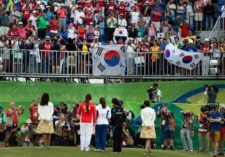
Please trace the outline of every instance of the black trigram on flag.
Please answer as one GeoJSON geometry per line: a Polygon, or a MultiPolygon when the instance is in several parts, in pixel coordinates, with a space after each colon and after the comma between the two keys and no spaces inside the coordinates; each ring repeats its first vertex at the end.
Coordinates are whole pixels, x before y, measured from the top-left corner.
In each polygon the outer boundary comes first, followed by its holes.
{"type": "Polygon", "coordinates": [[[198,59],[199,57],[199,55],[197,54],[193,56],[195,57],[193,58],[198,59]]]}
{"type": "Polygon", "coordinates": [[[181,63],[182,62],[178,61],[177,60],[176,65],[180,65],[181,63]]]}
{"type": "Polygon", "coordinates": [[[182,53],[178,56],[182,57],[185,56],[185,55],[186,54],[182,53]]]}
{"type": "Polygon", "coordinates": [[[97,52],[96,50],[96,55],[101,56],[103,49],[104,48],[98,47],[97,52]]]}
{"type": "Polygon", "coordinates": [[[106,69],[104,65],[101,64],[103,63],[99,63],[97,67],[98,67],[101,72],[102,72],[106,69]]]}

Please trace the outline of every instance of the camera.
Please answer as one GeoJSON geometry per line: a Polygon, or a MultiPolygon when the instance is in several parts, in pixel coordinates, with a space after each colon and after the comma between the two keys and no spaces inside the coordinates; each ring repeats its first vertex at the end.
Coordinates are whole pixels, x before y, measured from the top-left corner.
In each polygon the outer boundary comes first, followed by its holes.
{"type": "Polygon", "coordinates": [[[70,123],[66,122],[65,123],[62,127],[62,129],[67,130],[69,129],[69,124],[70,123]]]}
{"type": "Polygon", "coordinates": [[[212,104],[208,104],[203,106],[202,106],[200,110],[202,111],[200,112],[205,112],[209,113],[214,111],[218,111],[219,107],[219,103],[218,105],[212,104]]]}
{"type": "Polygon", "coordinates": [[[181,111],[181,113],[182,113],[184,117],[190,117],[194,114],[193,113],[192,111],[181,111]]]}
{"type": "Polygon", "coordinates": [[[150,87],[147,91],[149,99],[150,100],[152,100],[154,96],[154,91],[155,91],[153,87],[150,87]]]}

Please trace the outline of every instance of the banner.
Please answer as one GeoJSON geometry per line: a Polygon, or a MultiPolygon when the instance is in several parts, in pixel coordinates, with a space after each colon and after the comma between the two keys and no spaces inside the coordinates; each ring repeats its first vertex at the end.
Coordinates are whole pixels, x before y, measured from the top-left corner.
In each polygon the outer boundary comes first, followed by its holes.
{"type": "Polygon", "coordinates": [[[113,76],[124,75],[125,71],[126,63],[126,55],[121,45],[108,45],[106,46],[102,46],[94,48],[93,53],[93,75],[96,76],[108,75],[113,76]]]}
{"type": "Polygon", "coordinates": [[[190,70],[193,70],[202,59],[203,58],[203,54],[198,52],[189,52],[179,49],[175,47],[171,44],[168,44],[165,49],[164,52],[164,56],[167,60],[168,62],[177,66],[183,68],[190,70]]]}

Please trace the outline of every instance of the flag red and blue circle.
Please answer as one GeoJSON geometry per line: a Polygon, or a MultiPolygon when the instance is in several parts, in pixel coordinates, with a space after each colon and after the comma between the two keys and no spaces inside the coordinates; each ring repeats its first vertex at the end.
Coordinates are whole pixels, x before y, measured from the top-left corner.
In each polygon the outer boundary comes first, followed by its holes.
{"type": "Polygon", "coordinates": [[[106,52],[104,56],[104,59],[107,65],[110,66],[114,67],[114,66],[118,65],[120,61],[120,57],[119,53],[115,50],[110,50],[106,52]]]}
{"type": "Polygon", "coordinates": [[[193,58],[192,56],[188,55],[189,56],[184,56],[182,59],[183,63],[187,64],[191,62],[192,62],[193,58]]]}
{"type": "Polygon", "coordinates": [[[164,56],[167,58],[169,58],[171,54],[170,53],[169,49],[166,49],[164,52],[164,56]]]}

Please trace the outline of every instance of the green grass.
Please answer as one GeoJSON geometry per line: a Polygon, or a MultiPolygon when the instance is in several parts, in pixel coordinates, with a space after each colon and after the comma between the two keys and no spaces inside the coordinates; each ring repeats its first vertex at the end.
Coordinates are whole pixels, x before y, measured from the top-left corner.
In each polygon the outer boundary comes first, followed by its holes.
{"type": "MultiPolygon", "coordinates": [[[[5,148],[1,149],[0,157],[106,157],[104,156],[111,157],[117,156],[124,157],[139,157],[144,156],[143,149],[135,149],[131,148],[127,149],[123,149],[121,154],[117,155],[117,154],[112,153],[110,148],[107,149],[106,152],[95,152],[92,150],[89,152],[81,152],[78,148],[66,147],[53,147],[49,150],[46,150],[42,148],[33,148],[35,147],[27,148],[22,148],[18,147],[16,148],[5,148]]],[[[171,151],[153,150],[150,156],[153,157],[204,157],[208,157],[211,155],[209,154],[204,153],[192,152],[177,151],[171,151]]]]}

